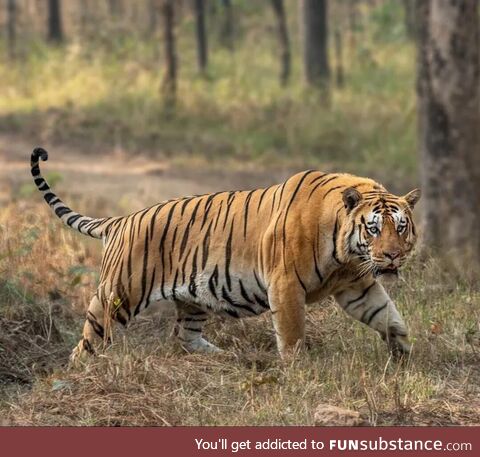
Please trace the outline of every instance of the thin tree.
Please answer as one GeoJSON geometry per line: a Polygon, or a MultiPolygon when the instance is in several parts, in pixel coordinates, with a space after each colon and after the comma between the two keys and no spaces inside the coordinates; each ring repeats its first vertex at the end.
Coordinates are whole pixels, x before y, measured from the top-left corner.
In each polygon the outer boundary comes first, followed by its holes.
{"type": "Polygon", "coordinates": [[[88,28],[89,20],[89,4],[88,0],[81,0],[79,7],[80,29],[82,34],[85,35],[88,28]]]}
{"type": "Polygon", "coordinates": [[[479,35],[478,2],[469,0],[422,0],[417,3],[417,18],[420,22],[417,30],[418,50],[417,85],[419,120],[419,141],[422,159],[421,173],[424,198],[424,238],[427,246],[445,253],[456,253],[460,255],[450,257],[458,260],[464,266],[478,266],[480,262],[480,124],[479,35]]]}
{"type": "Polygon", "coordinates": [[[150,36],[154,35],[157,29],[157,15],[156,0],[149,0],[148,5],[148,14],[149,18],[148,23],[148,33],[150,36]]]}
{"type": "Polygon", "coordinates": [[[344,74],[343,57],[343,44],[342,35],[339,27],[336,27],[334,33],[334,38],[335,60],[335,79],[337,87],[341,88],[344,86],[345,78],[344,74]]]}
{"type": "Polygon", "coordinates": [[[8,52],[9,58],[13,60],[16,55],[16,29],[17,15],[16,0],[8,0],[7,5],[7,42],[8,52]]]}
{"type": "Polygon", "coordinates": [[[234,18],[233,9],[232,5],[231,0],[222,0],[225,17],[221,30],[221,41],[226,48],[233,52],[234,50],[234,18]]]}
{"type": "Polygon", "coordinates": [[[108,0],[108,5],[110,14],[113,19],[117,19],[122,14],[123,10],[123,5],[121,1],[122,0],[108,0]]]}
{"type": "Polygon", "coordinates": [[[206,28],[205,21],[205,0],[194,0],[194,9],[196,21],[196,35],[197,55],[198,67],[201,74],[205,74],[207,68],[208,62],[208,48],[206,28]]]}
{"type": "Polygon", "coordinates": [[[61,0],[48,0],[48,37],[49,41],[55,42],[59,43],[59,42],[63,41],[63,29],[61,13],[61,0]]]}
{"type": "Polygon", "coordinates": [[[175,11],[174,6],[175,0],[162,0],[161,5],[161,14],[163,25],[164,57],[165,67],[165,71],[162,86],[162,90],[168,105],[175,104],[177,83],[177,64],[176,51],[175,28],[175,11]]]}
{"type": "Polygon", "coordinates": [[[301,27],[303,38],[303,53],[304,71],[306,80],[309,85],[325,88],[328,84],[330,74],[328,58],[328,51],[327,41],[328,37],[327,18],[327,0],[301,0],[301,27]]]}
{"type": "Polygon", "coordinates": [[[291,70],[291,59],[290,42],[286,18],[286,15],[283,0],[271,0],[271,2],[277,21],[278,38],[280,47],[280,61],[281,65],[280,76],[280,81],[282,85],[286,85],[289,81],[291,70]]]}
{"type": "Polygon", "coordinates": [[[409,38],[414,38],[416,33],[415,5],[416,0],[403,0],[404,10],[404,19],[405,29],[407,34],[409,38]]]}
{"type": "Polygon", "coordinates": [[[349,45],[350,51],[354,50],[356,46],[356,33],[358,25],[358,17],[357,4],[357,0],[350,0],[347,2],[348,12],[348,17],[349,39],[349,45]]]}

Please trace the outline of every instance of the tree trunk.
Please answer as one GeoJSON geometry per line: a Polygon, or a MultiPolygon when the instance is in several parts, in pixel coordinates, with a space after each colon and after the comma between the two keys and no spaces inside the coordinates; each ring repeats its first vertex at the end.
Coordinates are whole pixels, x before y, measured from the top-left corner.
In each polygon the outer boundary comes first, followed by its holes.
{"type": "Polygon", "coordinates": [[[404,8],[404,19],[405,29],[408,37],[414,39],[416,34],[416,29],[415,6],[415,0],[403,0],[404,8]]]}
{"type": "Polygon", "coordinates": [[[278,35],[280,50],[280,60],[281,64],[280,77],[280,82],[282,85],[286,85],[290,77],[291,58],[290,43],[287,25],[285,9],[283,0],[270,0],[277,19],[278,35]]]}
{"type": "Polygon", "coordinates": [[[8,54],[9,58],[13,60],[16,55],[16,0],[8,0],[7,7],[7,38],[8,54]]]}
{"type": "Polygon", "coordinates": [[[342,35],[339,28],[336,28],[334,34],[335,59],[336,68],[335,75],[336,83],[337,87],[342,88],[344,85],[345,80],[343,62],[343,48],[342,35]]]}
{"type": "Polygon", "coordinates": [[[148,7],[149,20],[148,21],[148,35],[152,37],[155,33],[157,29],[157,15],[156,0],[149,0],[148,7]]]}
{"type": "Polygon", "coordinates": [[[89,18],[89,9],[88,0],[81,0],[80,7],[80,26],[81,34],[85,36],[88,28],[89,18]]]}
{"type": "Polygon", "coordinates": [[[59,43],[59,42],[63,41],[63,31],[61,13],[61,4],[60,0],[48,0],[48,37],[49,41],[55,42],[59,43]]]}
{"type": "Polygon", "coordinates": [[[327,25],[327,0],[301,0],[301,15],[304,53],[303,56],[305,77],[308,84],[314,86],[325,88],[328,84],[329,76],[328,52],[327,41],[328,34],[327,25]]]}
{"type": "Polygon", "coordinates": [[[358,25],[358,21],[357,14],[358,16],[357,5],[357,0],[350,0],[348,3],[348,13],[349,35],[349,42],[350,52],[353,52],[356,46],[356,34],[358,25]]]}
{"type": "Polygon", "coordinates": [[[464,269],[471,266],[478,267],[480,260],[480,150],[479,39],[478,2],[467,0],[423,0],[417,2],[417,17],[420,21],[417,30],[418,47],[417,68],[417,87],[419,119],[419,142],[422,158],[422,183],[424,194],[424,210],[425,234],[424,239],[426,246],[446,254],[455,253],[459,255],[449,257],[458,259],[464,269]]]}
{"type": "Polygon", "coordinates": [[[118,18],[122,15],[123,11],[123,6],[121,2],[121,0],[108,0],[108,4],[110,15],[113,19],[117,19],[118,18]]]}
{"type": "Polygon", "coordinates": [[[177,75],[176,42],[175,44],[175,15],[174,6],[175,0],[162,0],[161,14],[163,23],[163,30],[165,62],[165,70],[162,88],[166,100],[168,104],[174,104],[176,99],[177,75]]]}
{"type": "Polygon", "coordinates": [[[194,5],[196,21],[196,37],[197,53],[198,67],[201,74],[205,74],[207,68],[208,60],[208,50],[207,37],[205,23],[205,0],[194,0],[194,5]]]}
{"type": "Polygon", "coordinates": [[[221,41],[224,45],[228,49],[233,52],[234,50],[234,21],[233,10],[231,0],[223,0],[223,2],[225,17],[221,32],[221,41]]]}

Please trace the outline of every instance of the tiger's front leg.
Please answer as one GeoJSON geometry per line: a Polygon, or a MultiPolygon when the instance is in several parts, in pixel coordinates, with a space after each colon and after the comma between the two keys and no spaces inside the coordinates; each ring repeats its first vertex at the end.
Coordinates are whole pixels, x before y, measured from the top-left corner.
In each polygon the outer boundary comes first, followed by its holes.
{"type": "Polygon", "coordinates": [[[271,282],[268,293],[268,297],[271,310],[273,323],[275,330],[278,349],[282,358],[290,355],[300,348],[304,341],[305,333],[305,292],[300,285],[297,278],[291,279],[280,275],[271,282]]]}
{"type": "Polygon", "coordinates": [[[379,332],[382,337],[387,343],[394,355],[406,354],[410,353],[411,347],[408,338],[408,333],[404,322],[395,305],[383,287],[376,281],[372,279],[369,281],[358,284],[335,295],[335,298],[339,305],[351,316],[379,332]]]}

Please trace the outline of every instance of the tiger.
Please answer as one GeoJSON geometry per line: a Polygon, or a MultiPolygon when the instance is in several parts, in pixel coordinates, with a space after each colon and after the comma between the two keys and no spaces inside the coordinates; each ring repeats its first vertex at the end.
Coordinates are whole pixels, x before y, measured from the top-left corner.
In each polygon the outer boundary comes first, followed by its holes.
{"type": "Polygon", "coordinates": [[[371,179],[344,173],[332,173],[310,170],[298,173],[279,184],[252,190],[235,190],[171,199],[125,216],[98,218],[87,217],[72,210],[55,194],[41,174],[39,162],[49,159],[46,149],[35,148],[31,155],[31,171],[35,184],[50,207],[65,225],[85,235],[103,240],[103,253],[98,286],[88,307],[82,337],[70,356],[73,362],[85,354],[96,354],[107,337],[106,325],[117,322],[125,326],[136,316],[154,304],[159,308],[175,305],[177,316],[174,334],[185,351],[216,352],[222,350],[204,338],[203,329],[210,315],[215,314],[235,319],[271,313],[278,352],[282,358],[302,347],[305,337],[305,306],[332,296],[340,307],[350,316],[378,332],[393,353],[401,356],[410,352],[411,347],[406,326],[398,310],[379,280],[381,276],[396,276],[415,245],[417,236],[412,210],[422,194],[418,188],[401,197],[389,193],[384,186],[371,179]]]}

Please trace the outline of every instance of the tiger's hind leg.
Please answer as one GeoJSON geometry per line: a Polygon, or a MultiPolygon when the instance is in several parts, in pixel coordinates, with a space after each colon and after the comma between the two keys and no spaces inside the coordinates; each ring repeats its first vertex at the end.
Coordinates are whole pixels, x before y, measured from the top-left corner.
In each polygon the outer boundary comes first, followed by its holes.
{"type": "Polygon", "coordinates": [[[221,349],[212,344],[202,337],[203,327],[208,318],[208,314],[195,306],[177,302],[177,323],[175,333],[183,348],[188,352],[221,352],[221,349]]]}
{"type": "Polygon", "coordinates": [[[106,333],[104,318],[104,309],[101,302],[96,294],[92,299],[89,305],[83,331],[83,336],[70,355],[70,363],[74,364],[86,355],[95,355],[98,350],[104,345],[106,333]]]}

